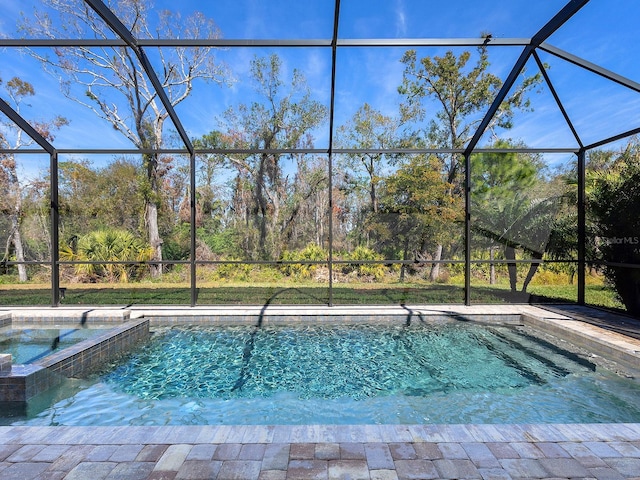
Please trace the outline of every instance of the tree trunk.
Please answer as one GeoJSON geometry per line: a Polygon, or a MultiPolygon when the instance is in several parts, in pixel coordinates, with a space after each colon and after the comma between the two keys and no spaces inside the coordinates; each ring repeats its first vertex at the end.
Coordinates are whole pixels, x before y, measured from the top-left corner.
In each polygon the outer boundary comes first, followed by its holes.
{"type": "Polygon", "coordinates": [[[261,155],[256,181],[256,185],[255,198],[256,196],[257,209],[255,221],[259,232],[259,252],[260,258],[265,259],[266,255],[267,220],[268,211],[267,210],[267,202],[264,191],[265,190],[266,162],[266,155],[261,155]]]}
{"type": "MultiPolygon", "coordinates": [[[[402,263],[401,266],[400,276],[399,280],[402,284],[405,280],[405,276],[406,264],[402,263]]],[[[409,242],[408,239],[405,239],[403,256],[403,260],[407,260],[409,246],[409,242]]]]}
{"type": "MultiPolygon", "coordinates": [[[[149,242],[152,248],[152,253],[151,262],[162,262],[162,239],[160,238],[158,224],[158,212],[157,205],[152,201],[147,200],[145,210],[145,221],[147,225],[149,238],[149,242]]],[[[151,277],[155,279],[162,277],[162,264],[152,264],[150,266],[151,277]]]]}
{"type": "MultiPolygon", "coordinates": [[[[540,265],[539,263],[531,263],[527,276],[524,281],[522,291],[524,293],[528,287],[528,286],[540,265]]],[[[541,260],[543,255],[543,254],[537,252],[531,256],[536,260],[541,260]]]]}
{"type": "MultiPolygon", "coordinates": [[[[516,263],[507,263],[511,292],[516,292],[517,288],[517,267],[516,263]]],[[[515,248],[511,246],[505,246],[505,258],[508,260],[515,260],[515,248]]]]}
{"type": "MultiPolygon", "coordinates": [[[[24,251],[19,226],[19,217],[17,213],[11,215],[11,226],[12,228],[11,241],[14,247],[16,259],[17,262],[24,262],[24,251]]],[[[27,274],[26,265],[22,264],[17,265],[19,281],[22,282],[26,282],[28,279],[27,274]]]]}
{"type": "Polygon", "coordinates": [[[496,278],[495,263],[494,265],[493,261],[495,258],[495,252],[493,244],[489,249],[491,263],[490,264],[490,285],[495,285],[496,283],[496,278]]]}
{"type": "MultiPolygon", "coordinates": [[[[437,281],[439,278],[440,267],[440,263],[433,263],[430,271],[429,280],[433,282],[437,281]]],[[[443,245],[439,244],[436,248],[434,255],[433,260],[437,262],[441,260],[442,257],[443,245]]]]}

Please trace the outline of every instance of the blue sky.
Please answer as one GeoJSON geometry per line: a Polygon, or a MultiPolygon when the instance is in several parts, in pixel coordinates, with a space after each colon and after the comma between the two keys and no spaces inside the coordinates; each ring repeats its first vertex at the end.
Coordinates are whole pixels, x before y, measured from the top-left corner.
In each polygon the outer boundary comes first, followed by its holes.
{"type": "MultiPolygon", "coordinates": [[[[565,4],[564,0],[527,1],[517,0],[472,1],[382,0],[341,0],[341,38],[439,38],[476,37],[487,31],[500,38],[529,38],[565,4]]],[[[199,10],[217,23],[225,39],[329,39],[332,33],[334,2],[325,0],[287,0],[181,1],[155,0],[156,8],[180,9],[183,18],[199,10]]],[[[256,49],[242,48],[216,52],[217,57],[228,65],[235,81],[230,88],[198,82],[191,97],[176,108],[189,134],[195,137],[219,127],[218,120],[226,107],[253,99],[251,86],[247,79],[250,60],[256,55],[280,54],[286,77],[296,68],[304,73],[315,98],[328,106],[330,99],[331,50],[327,49],[256,49]]],[[[637,21],[640,17],[640,2],[633,0],[593,0],[549,40],[550,44],[639,82],[640,70],[636,52],[640,42],[637,21]]],[[[640,95],[549,55],[542,56],[550,64],[549,74],[584,140],[588,143],[640,124],[640,95]]],[[[35,60],[13,49],[0,49],[0,77],[5,81],[17,75],[34,84],[37,94],[23,110],[25,117],[40,120],[63,113],[72,123],[60,132],[55,143],[60,148],[130,148],[128,141],[85,108],[63,97],[56,80],[44,71],[35,60]]],[[[396,115],[399,98],[396,90],[402,79],[403,66],[399,61],[405,48],[343,48],[338,51],[336,86],[336,126],[344,124],[365,101],[388,115],[396,115]]],[[[504,135],[537,147],[574,147],[575,143],[547,88],[543,87],[540,93],[531,96],[534,112],[517,116],[513,129],[504,135]]],[[[41,8],[40,2],[33,0],[1,0],[0,34],[9,38],[19,36],[15,29],[22,10],[29,17],[34,8],[41,8]]],[[[490,48],[491,72],[504,79],[521,48],[490,48]]],[[[316,132],[317,147],[326,147],[328,132],[326,127],[316,132]]],[[[418,49],[418,56],[443,54],[446,49],[418,49]]],[[[530,61],[529,72],[535,73],[536,67],[530,61]]]]}

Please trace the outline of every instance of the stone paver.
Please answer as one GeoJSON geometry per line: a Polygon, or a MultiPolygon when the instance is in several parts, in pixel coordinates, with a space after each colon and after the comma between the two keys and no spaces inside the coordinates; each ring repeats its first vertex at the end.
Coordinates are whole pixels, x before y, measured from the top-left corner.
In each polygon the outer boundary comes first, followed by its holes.
{"type": "Polygon", "coordinates": [[[619,472],[609,467],[599,467],[595,468],[588,469],[590,473],[589,476],[598,480],[624,480],[626,477],[619,472]]]}
{"type": "Polygon", "coordinates": [[[216,480],[257,480],[259,476],[261,467],[261,461],[245,460],[230,460],[223,462],[216,480]]]}
{"type": "Polygon", "coordinates": [[[500,462],[504,470],[513,477],[520,478],[545,478],[549,476],[546,471],[536,459],[502,459],[500,462]]]}
{"type": "Polygon", "coordinates": [[[366,456],[365,452],[364,445],[359,443],[340,443],[340,458],[346,460],[366,460],[366,456]]]}
{"type": "Polygon", "coordinates": [[[214,460],[236,460],[242,449],[242,444],[234,443],[228,444],[222,444],[216,448],[213,457],[214,460]]]}
{"type": "Polygon", "coordinates": [[[118,464],[111,462],[82,462],[75,467],[65,476],[65,480],[84,480],[88,479],[95,480],[104,480],[118,464]]]}
{"type": "Polygon", "coordinates": [[[105,477],[105,480],[147,480],[150,474],[153,470],[154,464],[151,462],[127,462],[117,464],[115,468],[105,477]]]}
{"type": "Polygon", "coordinates": [[[403,443],[393,443],[389,444],[389,448],[391,455],[394,460],[413,460],[419,458],[413,446],[409,443],[401,442],[403,443]]]}
{"type": "Polygon", "coordinates": [[[311,460],[315,458],[315,454],[316,448],[315,444],[293,443],[290,448],[290,458],[294,459],[303,460],[311,460]]]}
{"type": "Polygon", "coordinates": [[[93,436],[83,427],[63,427],[58,437],[56,427],[0,427],[0,480],[46,479],[51,480],[322,480],[401,480],[443,478],[489,479],[502,480],[524,478],[592,478],[598,480],[640,479],[640,424],[620,425],[519,426],[475,426],[468,428],[461,426],[398,428],[361,428],[362,442],[338,442],[337,438],[353,438],[354,434],[350,427],[314,428],[277,427],[278,434],[271,435],[269,427],[251,427],[251,435],[245,427],[234,433],[232,426],[218,430],[210,428],[206,436],[202,427],[160,427],[144,430],[149,442],[145,443],[141,430],[134,430],[130,437],[124,434],[122,427],[101,429],[93,436]],[[270,434],[272,438],[296,438],[295,443],[266,441],[270,434]],[[254,436],[261,441],[236,442],[242,436],[254,436]],[[207,436],[213,440],[209,444],[201,441],[207,436]],[[414,441],[406,441],[409,430],[414,441]],[[388,441],[381,441],[381,430],[388,441]]]}
{"type": "Polygon", "coordinates": [[[262,463],[262,470],[268,471],[269,470],[279,470],[283,471],[287,469],[289,461],[290,449],[290,445],[286,444],[268,444],[265,449],[265,454],[262,463]]]}
{"type": "Polygon", "coordinates": [[[264,457],[266,446],[265,444],[248,444],[242,446],[241,450],[238,457],[239,460],[257,460],[261,461],[264,457]]]}
{"type": "Polygon", "coordinates": [[[396,470],[370,470],[370,480],[399,480],[397,474],[396,470]]]}
{"type": "Polygon", "coordinates": [[[397,460],[395,463],[396,471],[399,478],[407,480],[423,480],[441,478],[434,463],[428,460],[397,460]]]}
{"type": "Polygon", "coordinates": [[[287,473],[286,470],[262,470],[259,475],[258,480],[286,480],[287,473]]]}
{"type": "Polygon", "coordinates": [[[441,459],[433,461],[433,462],[441,478],[448,478],[455,479],[459,478],[472,479],[480,479],[481,477],[476,466],[470,460],[460,459],[441,459]]]}
{"type": "Polygon", "coordinates": [[[627,477],[631,477],[640,478],[640,459],[636,458],[609,458],[604,460],[608,465],[623,475],[627,477]]]}
{"type": "Polygon", "coordinates": [[[163,471],[178,471],[186,459],[192,447],[192,445],[178,444],[169,446],[160,458],[155,465],[154,470],[163,471]]]}
{"type": "Polygon", "coordinates": [[[496,468],[501,466],[498,460],[491,451],[485,444],[476,442],[477,443],[472,443],[466,442],[461,445],[474,465],[479,468],[496,468]]]}
{"type": "Polygon", "coordinates": [[[31,461],[33,457],[40,453],[45,447],[45,445],[25,445],[18,449],[5,460],[9,462],[14,463],[27,462],[31,461]]]}
{"type": "Polygon", "coordinates": [[[290,460],[287,471],[287,479],[296,480],[328,480],[328,462],[323,460],[290,460]]]}
{"type": "Polygon", "coordinates": [[[464,449],[461,444],[452,442],[448,442],[446,443],[439,443],[438,447],[442,453],[443,458],[452,459],[468,459],[469,457],[464,449]]]}
{"type": "Polygon", "coordinates": [[[136,459],[138,461],[157,462],[162,456],[165,452],[169,445],[145,445],[145,447],[141,450],[136,459]]]}
{"type": "Polygon", "coordinates": [[[2,470],[2,480],[26,480],[35,479],[44,474],[44,472],[48,469],[49,465],[47,463],[35,462],[26,462],[22,463],[15,463],[2,470]]]}
{"type": "Polygon", "coordinates": [[[192,480],[213,479],[217,477],[221,469],[223,463],[219,461],[190,460],[186,460],[182,465],[175,476],[176,480],[192,480]]]}
{"type": "Polygon", "coordinates": [[[330,460],[328,467],[328,476],[329,480],[342,480],[346,479],[353,480],[369,480],[370,478],[368,466],[365,460],[330,460]]]}
{"type": "MultiPolygon", "coordinates": [[[[93,447],[89,453],[85,456],[84,461],[91,462],[107,462],[119,447],[118,445],[98,445],[93,447]]],[[[154,461],[158,459],[155,457],[154,461]]]]}
{"type": "Polygon", "coordinates": [[[116,449],[109,459],[110,462],[131,462],[135,460],[144,447],[143,445],[123,445],[116,449]]]}
{"type": "Polygon", "coordinates": [[[491,468],[487,469],[481,468],[478,470],[483,480],[512,480],[512,477],[504,470],[500,468],[491,468]]]}
{"type": "Polygon", "coordinates": [[[379,443],[365,444],[365,450],[367,461],[369,468],[373,470],[378,469],[394,469],[394,463],[388,444],[379,443]]]}
{"type": "Polygon", "coordinates": [[[413,446],[418,458],[420,459],[433,460],[443,458],[442,452],[438,447],[436,443],[428,442],[421,442],[419,443],[415,443],[413,446]]]}
{"type": "Polygon", "coordinates": [[[216,446],[211,444],[197,444],[192,447],[189,453],[186,458],[187,461],[191,460],[198,461],[209,461],[211,460],[216,449],[216,446]]]}
{"type": "Polygon", "coordinates": [[[539,462],[550,475],[554,477],[566,477],[568,478],[573,477],[584,478],[590,476],[589,471],[574,459],[560,458],[540,458],[539,462]]]}
{"type": "Polygon", "coordinates": [[[340,459],[340,449],[339,444],[335,443],[322,443],[316,444],[315,451],[315,459],[326,460],[335,460],[340,459]]]}

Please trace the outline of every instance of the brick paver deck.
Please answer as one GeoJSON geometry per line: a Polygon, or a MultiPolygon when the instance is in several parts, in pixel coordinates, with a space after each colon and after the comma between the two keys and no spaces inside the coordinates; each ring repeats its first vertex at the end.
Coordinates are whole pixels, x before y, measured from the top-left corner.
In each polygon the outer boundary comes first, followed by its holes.
{"type": "Polygon", "coordinates": [[[204,426],[154,427],[0,427],[0,479],[6,480],[51,479],[82,480],[161,480],[184,479],[251,480],[312,480],[496,479],[551,478],[612,479],[640,479],[640,424],[587,424],[555,425],[413,425],[405,426],[204,426]]]}

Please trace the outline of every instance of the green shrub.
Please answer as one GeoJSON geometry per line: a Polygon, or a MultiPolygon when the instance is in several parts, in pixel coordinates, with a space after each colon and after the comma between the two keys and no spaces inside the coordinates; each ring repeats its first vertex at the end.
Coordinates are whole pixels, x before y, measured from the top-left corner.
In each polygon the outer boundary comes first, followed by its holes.
{"type": "Polygon", "coordinates": [[[302,262],[300,263],[288,263],[280,265],[280,269],[284,275],[291,277],[308,279],[313,277],[318,268],[318,264],[301,263],[306,261],[321,262],[326,262],[328,259],[328,253],[321,247],[315,244],[311,243],[301,250],[291,251],[284,251],[279,259],[283,262],[302,262]]]}
{"type": "Polygon", "coordinates": [[[75,274],[79,276],[81,281],[96,281],[101,280],[125,282],[140,278],[145,272],[147,267],[136,263],[149,261],[152,256],[152,248],[143,240],[126,230],[116,229],[102,229],[90,232],[78,238],[75,245],[64,245],[60,250],[60,259],[64,261],[87,262],[136,262],[132,264],[104,263],[83,263],[74,265],[75,274]]]}
{"type": "Polygon", "coordinates": [[[379,261],[383,260],[383,256],[368,247],[358,246],[351,252],[347,254],[345,260],[349,260],[357,263],[345,264],[342,269],[343,273],[347,274],[351,274],[355,273],[358,277],[372,277],[376,280],[380,280],[384,277],[387,270],[383,264],[379,263],[358,263],[356,262],[379,261]]]}
{"type": "Polygon", "coordinates": [[[252,276],[253,265],[241,263],[223,263],[216,265],[211,276],[211,280],[223,280],[246,281],[250,280],[252,276]]]}

